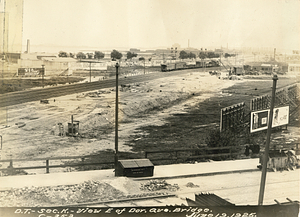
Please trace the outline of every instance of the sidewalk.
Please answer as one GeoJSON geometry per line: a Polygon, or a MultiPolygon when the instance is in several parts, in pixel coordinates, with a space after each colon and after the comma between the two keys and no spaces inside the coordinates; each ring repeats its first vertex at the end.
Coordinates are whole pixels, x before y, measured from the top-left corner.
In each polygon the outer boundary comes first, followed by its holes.
{"type": "MultiPolygon", "coordinates": [[[[230,161],[217,161],[193,164],[180,164],[156,166],[154,168],[154,173],[153,177],[133,178],[135,180],[160,179],[181,178],[185,178],[199,176],[217,175],[219,174],[236,173],[258,171],[257,166],[259,163],[259,158],[249,159],[230,161]]],[[[6,176],[0,177],[0,190],[7,190],[13,188],[21,188],[35,186],[35,187],[42,186],[74,185],[90,180],[98,181],[110,179],[115,179],[113,168],[107,170],[99,170],[75,172],[59,173],[54,173],[33,175],[11,176],[6,176]]]]}

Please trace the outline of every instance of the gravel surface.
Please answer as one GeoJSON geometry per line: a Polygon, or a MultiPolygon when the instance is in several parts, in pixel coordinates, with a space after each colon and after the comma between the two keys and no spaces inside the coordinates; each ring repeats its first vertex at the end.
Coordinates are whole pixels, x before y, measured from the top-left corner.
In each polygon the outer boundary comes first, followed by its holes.
{"type": "Polygon", "coordinates": [[[109,201],[132,198],[166,195],[179,189],[178,185],[168,183],[164,180],[152,180],[145,183],[145,184],[134,181],[125,177],[120,177],[112,180],[94,181],[88,181],[74,185],[64,185],[48,187],[33,187],[17,188],[0,192],[0,207],[11,207],[15,206],[20,207],[32,207],[49,206],[72,205],[82,203],[109,201]]]}
{"type": "Polygon", "coordinates": [[[6,191],[0,191],[0,206],[4,207],[9,206],[41,206],[60,205],[71,204],[88,201],[92,200],[96,198],[101,201],[102,200],[112,200],[121,198],[125,196],[124,193],[116,189],[110,185],[106,183],[95,181],[90,181],[75,185],[70,185],[50,187],[29,187],[17,189],[13,189],[6,191]]]}

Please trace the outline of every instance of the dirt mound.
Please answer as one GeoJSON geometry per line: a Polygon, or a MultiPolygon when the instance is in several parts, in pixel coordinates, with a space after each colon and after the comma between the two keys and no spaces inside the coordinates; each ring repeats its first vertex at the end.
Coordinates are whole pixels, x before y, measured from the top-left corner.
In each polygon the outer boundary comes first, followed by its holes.
{"type": "Polygon", "coordinates": [[[149,180],[149,181],[141,185],[140,189],[144,191],[157,191],[164,190],[173,191],[177,191],[179,188],[178,184],[173,184],[173,185],[166,182],[166,180],[149,180]]]}
{"type": "Polygon", "coordinates": [[[0,206],[5,207],[10,206],[27,206],[31,207],[40,206],[63,205],[70,204],[82,203],[97,199],[100,201],[118,199],[124,197],[124,193],[116,189],[109,184],[104,182],[92,181],[88,181],[83,183],[75,185],[48,187],[29,187],[18,189],[12,189],[8,191],[0,191],[0,206]]]}

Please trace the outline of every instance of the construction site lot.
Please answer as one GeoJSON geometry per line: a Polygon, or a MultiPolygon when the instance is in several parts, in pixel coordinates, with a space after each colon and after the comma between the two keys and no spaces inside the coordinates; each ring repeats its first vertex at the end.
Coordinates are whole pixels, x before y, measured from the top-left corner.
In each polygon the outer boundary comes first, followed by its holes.
{"type": "MultiPolygon", "coordinates": [[[[180,148],[196,148],[207,143],[213,133],[219,130],[220,116],[220,109],[238,103],[245,102],[248,108],[252,98],[271,92],[272,78],[267,76],[261,77],[241,78],[233,80],[219,78],[201,70],[183,71],[180,76],[175,76],[119,86],[119,120],[118,143],[120,159],[145,158],[145,151],[152,150],[172,150],[180,148]]],[[[1,109],[1,125],[0,132],[2,140],[1,160],[8,159],[19,159],[54,158],[73,156],[82,156],[93,155],[84,162],[113,162],[115,143],[115,88],[110,88],[47,99],[48,103],[38,101],[21,104],[1,109]],[[75,121],[79,121],[79,130],[77,136],[67,136],[68,125],[71,121],[71,115],[75,121]],[[61,133],[61,126],[63,126],[63,133],[61,133]]],[[[278,130],[272,134],[272,142],[286,148],[292,147],[299,142],[299,112],[289,119],[291,120],[287,130],[278,130]]],[[[105,169],[114,167],[110,164],[98,166],[50,168],[50,173],[57,172],[69,172],[77,170],[105,169]]],[[[295,77],[280,77],[276,87],[280,88],[300,81],[295,77]]],[[[30,174],[45,173],[45,169],[36,169],[8,172],[3,172],[2,175],[30,174]]],[[[13,167],[40,166],[44,164],[39,161],[14,161],[13,167]]],[[[266,138],[265,131],[253,137],[250,142],[263,145],[266,138]]],[[[53,164],[78,163],[78,160],[52,160],[53,164]]],[[[9,168],[9,162],[1,162],[1,168],[9,168]]],[[[163,162],[154,162],[155,165],[169,163],[163,162]]],[[[241,137],[240,144],[245,142],[241,137]]]]}

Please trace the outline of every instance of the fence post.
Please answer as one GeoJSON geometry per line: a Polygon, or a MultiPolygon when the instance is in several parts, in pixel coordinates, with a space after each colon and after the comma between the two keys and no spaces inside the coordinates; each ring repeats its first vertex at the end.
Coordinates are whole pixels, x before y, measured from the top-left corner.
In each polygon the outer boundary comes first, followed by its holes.
{"type": "Polygon", "coordinates": [[[145,158],[147,158],[147,151],[145,151],[145,158]]]}
{"type": "Polygon", "coordinates": [[[47,159],[46,162],[46,173],[49,173],[49,159],[47,159]]]}
{"type": "Polygon", "coordinates": [[[7,172],[8,170],[8,173],[13,174],[14,169],[13,168],[13,160],[10,160],[10,164],[9,164],[8,168],[7,172]]]}
{"type": "Polygon", "coordinates": [[[9,167],[12,168],[13,168],[13,162],[14,161],[10,160],[10,164],[9,167]]]}
{"type": "Polygon", "coordinates": [[[176,163],[178,163],[178,150],[176,150],[175,153],[176,163]]]}

